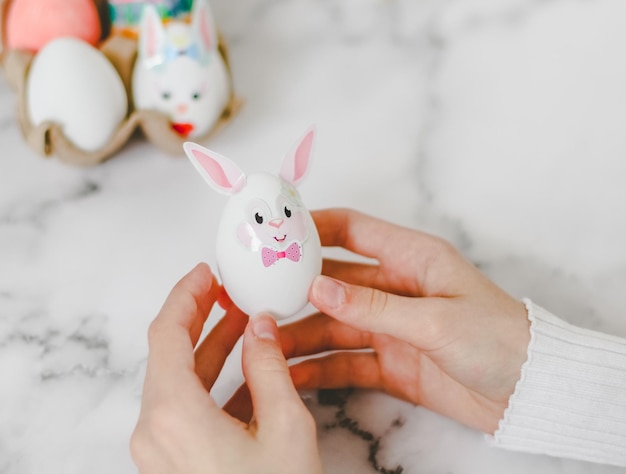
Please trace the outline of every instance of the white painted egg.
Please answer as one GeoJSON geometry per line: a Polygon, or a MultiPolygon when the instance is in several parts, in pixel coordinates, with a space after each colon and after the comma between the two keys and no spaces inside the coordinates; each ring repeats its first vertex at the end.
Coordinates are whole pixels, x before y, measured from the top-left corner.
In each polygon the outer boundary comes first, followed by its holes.
{"type": "Polygon", "coordinates": [[[319,237],[311,215],[302,204],[295,188],[276,177],[268,174],[256,174],[248,177],[245,191],[232,196],[225,207],[217,232],[216,257],[222,282],[233,302],[249,315],[269,312],[279,319],[292,316],[308,303],[308,291],[313,280],[321,271],[321,246],[319,237]]]}
{"type": "Polygon", "coordinates": [[[294,149],[286,156],[279,176],[263,173],[246,176],[233,161],[193,143],[184,143],[185,151],[196,168],[209,184],[219,192],[230,195],[217,228],[216,247],[216,258],[223,285],[232,301],[249,316],[268,311],[277,319],[287,318],[297,313],[307,304],[309,291],[312,281],[321,272],[322,256],[320,239],[311,215],[304,206],[296,189],[307,170],[315,131],[311,128],[294,149]]]}
{"type": "Polygon", "coordinates": [[[170,21],[165,27],[155,7],[147,4],[143,10],[138,45],[138,53],[133,72],[132,91],[135,108],[139,110],[156,110],[168,117],[174,130],[183,137],[191,138],[206,135],[220,118],[230,100],[231,90],[229,71],[220,52],[217,32],[208,2],[204,0],[194,0],[190,25],[182,21],[170,21]]]}
{"type": "Polygon", "coordinates": [[[109,142],[127,114],[127,98],[123,82],[114,67],[100,51],[82,40],[67,37],[54,40],[43,47],[33,59],[26,81],[26,100],[28,116],[33,127],[45,122],[53,122],[61,126],[64,134],[73,144],[84,151],[91,152],[101,149],[109,142]]]}

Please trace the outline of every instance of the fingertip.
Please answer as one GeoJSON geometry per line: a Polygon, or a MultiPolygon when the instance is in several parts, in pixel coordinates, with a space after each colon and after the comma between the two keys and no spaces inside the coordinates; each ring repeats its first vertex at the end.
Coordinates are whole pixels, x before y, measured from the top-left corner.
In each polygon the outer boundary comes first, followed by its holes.
{"type": "Polygon", "coordinates": [[[313,281],[310,291],[310,298],[313,304],[319,309],[337,309],[346,303],[346,287],[344,283],[338,280],[322,275],[318,275],[313,281]]]}
{"type": "Polygon", "coordinates": [[[261,313],[251,318],[249,323],[252,334],[258,339],[269,340],[275,342],[279,341],[278,328],[275,319],[268,313],[261,313]]]}
{"type": "Polygon", "coordinates": [[[222,309],[226,310],[230,309],[233,305],[234,304],[225,289],[225,288],[221,287],[220,293],[217,300],[218,303],[222,309]]]}
{"type": "Polygon", "coordinates": [[[191,271],[190,273],[197,273],[206,275],[210,275],[211,279],[213,277],[213,273],[208,263],[204,262],[199,262],[191,271]]]}
{"type": "Polygon", "coordinates": [[[174,287],[189,287],[189,286],[198,288],[198,291],[204,291],[207,293],[211,293],[215,291],[217,280],[208,264],[204,262],[200,262],[193,267],[174,287]]]}

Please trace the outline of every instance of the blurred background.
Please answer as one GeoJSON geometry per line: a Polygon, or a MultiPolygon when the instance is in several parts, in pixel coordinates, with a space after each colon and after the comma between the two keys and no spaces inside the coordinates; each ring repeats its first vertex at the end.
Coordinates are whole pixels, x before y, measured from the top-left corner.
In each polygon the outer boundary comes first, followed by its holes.
{"type": "MultiPolygon", "coordinates": [[[[453,242],[490,277],[518,298],[526,296],[574,324],[626,336],[626,253],[623,242],[626,231],[626,132],[626,3],[618,0],[278,0],[211,0],[212,17],[228,51],[233,96],[238,104],[226,121],[198,141],[239,163],[246,172],[277,170],[284,155],[310,124],[318,126],[312,168],[299,190],[308,208],[350,207],[403,225],[436,233],[453,242]]],[[[8,54],[6,23],[3,38],[4,77],[0,80],[0,375],[0,473],[134,473],[127,444],[138,414],[147,347],[146,330],[173,284],[200,260],[213,265],[216,224],[225,200],[206,185],[182,154],[172,155],[157,139],[175,132],[159,118],[152,136],[129,118],[135,114],[130,81],[136,47],[136,29],[100,21],[107,14],[122,21],[121,2],[98,2],[94,48],[113,33],[127,40],[120,64],[128,66],[121,97],[118,115],[103,112],[114,99],[103,101],[95,116],[107,118],[111,137],[123,137],[113,151],[91,166],[69,164],[54,154],[44,157],[41,145],[55,133],[40,130],[38,146],[27,140],[21,116],[28,84],[40,73],[46,88],[57,83],[78,89],[69,77],[81,77],[88,68],[78,67],[72,74],[52,68],[28,69],[35,51],[15,56],[8,54]]],[[[320,448],[326,472],[339,474],[387,472],[420,473],[614,473],[616,468],[489,449],[482,435],[426,411],[378,393],[303,394],[318,421],[320,448]],[[368,440],[338,423],[343,415],[373,436],[368,440]]],[[[223,402],[242,380],[235,352],[213,392],[223,402]]],[[[93,151],[57,148],[72,157],[95,156],[108,142],[93,151]]],[[[72,92],[59,100],[61,112],[75,106],[72,92]]],[[[31,9],[19,21],[35,21],[31,9]]],[[[218,310],[209,320],[209,327],[220,318],[218,310]]],[[[11,1],[2,4],[6,21],[11,1]]],[[[42,97],[61,97],[51,89],[42,97]]],[[[165,23],[173,20],[161,9],[165,23]]]]}

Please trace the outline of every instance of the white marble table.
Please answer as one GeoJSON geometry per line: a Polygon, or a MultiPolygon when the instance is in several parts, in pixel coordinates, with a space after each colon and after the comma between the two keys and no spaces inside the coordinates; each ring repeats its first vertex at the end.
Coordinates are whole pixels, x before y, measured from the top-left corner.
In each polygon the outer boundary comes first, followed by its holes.
{"type": "MultiPolygon", "coordinates": [[[[311,122],[318,125],[318,138],[313,169],[300,191],[308,207],[348,206],[409,226],[443,234],[515,296],[529,296],[571,322],[626,336],[626,51],[626,3],[622,0],[325,0],[213,0],[215,14],[230,45],[237,90],[246,103],[237,118],[210,146],[238,160],[247,171],[274,168],[287,148],[311,122]]],[[[15,97],[4,81],[0,84],[0,474],[119,474],[136,472],[128,453],[128,439],[137,417],[147,348],[146,329],[173,283],[201,259],[213,263],[214,224],[224,201],[206,186],[186,160],[167,157],[139,137],[130,142],[115,158],[95,168],[77,169],[35,155],[23,142],[14,116],[15,97]]],[[[482,435],[421,409],[377,393],[357,392],[318,404],[314,393],[308,400],[319,424],[320,449],[328,474],[388,472],[419,473],[617,473],[619,469],[547,457],[508,452],[488,447],[482,435]]],[[[233,357],[214,392],[221,401],[240,383],[239,362],[233,357]]]]}

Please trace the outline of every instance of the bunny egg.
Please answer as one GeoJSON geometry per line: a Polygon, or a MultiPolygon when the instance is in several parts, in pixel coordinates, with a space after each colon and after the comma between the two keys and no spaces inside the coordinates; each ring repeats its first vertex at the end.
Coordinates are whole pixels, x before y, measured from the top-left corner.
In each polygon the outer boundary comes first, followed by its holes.
{"type": "Polygon", "coordinates": [[[221,117],[230,99],[231,87],[228,69],[219,50],[219,38],[207,0],[194,0],[190,24],[182,21],[171,21],[165,27],[155,7],[147,4],[143,10],[138,46],[138,56],[133,70],[132,87],[134,104],[137,109],[158,111],[169,118],[173,130],[182,136],[191,138],[206,135],[221,117]]]}
{"type": "Polygon", "coordinates": [[[267,311],[279,320],[295,314],[307,304],[309,288],[313,280],[321,271],[321,243],[312,217],[301,203],[297,191],[279,178],[266,174],[256,174],[248,177],[245,191],[233,196],[226,205],[217,232],[217,262],[223,285],[233,302],[247,314],[252,315],[267,311]]]}
{"type": "Polygon", "coordinates": [[[321,243],[312,217],[302,203],[296,188],[308,171],[315,132],[312,126],[285,157],[278,176],[262,173],[247,176],[235,162],[217,153],[190,142],[184,143],[184,150],[194,167],[212,188],[218,192],[230,196],[224,210],[218,227],[216,240],[217,262],[223,285],[233,302],[250,316],[267,311],[278,320],[294,315],[307,304],[309,289],[314,278],[321,273],[322,261],[321,243]]]}

